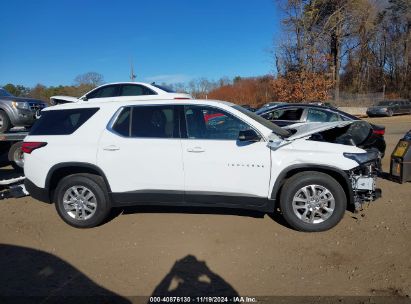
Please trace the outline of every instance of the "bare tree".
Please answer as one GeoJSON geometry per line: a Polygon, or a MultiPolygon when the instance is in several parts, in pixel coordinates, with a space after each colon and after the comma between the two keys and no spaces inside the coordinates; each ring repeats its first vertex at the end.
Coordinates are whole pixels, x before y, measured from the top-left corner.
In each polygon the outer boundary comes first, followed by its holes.
{"type": "Polygon", "coordinates": [[[103,75],[100,74],[95,72],[88,72],[77,76],[76,77],[74,80],[74,83],[78,86],[83,85],[87,85],[92,87],[96,87],[104,83],[104,79],[103,75]]]}

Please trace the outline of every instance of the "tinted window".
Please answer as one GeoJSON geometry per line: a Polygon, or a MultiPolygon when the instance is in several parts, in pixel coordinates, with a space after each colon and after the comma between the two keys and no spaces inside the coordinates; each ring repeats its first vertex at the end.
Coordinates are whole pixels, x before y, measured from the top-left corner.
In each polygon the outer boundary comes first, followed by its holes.
{"type": "Polygon", "coordinates": [[[14,95],[12,95],[5,90],[1,88],[0,89],[0,97],[11,97],[14,95]]]}
{"type": "Polygon", "coordinates": [[[397,103],[394,101],[381,101],[383,102],[379,102],[378,105],[381,106],[391,106],[397,103]]]}
{"type": "Polygon", "coordinates": [[[174,90],[165,86],[158,85],[154,83],[151,84],[151,85],[160,89],[168,93],[177,93],[174,90]]]}
{"type": "Polygon", "coordinates": [[[151,95],[156,95],[156,93],[148,88],[144,86],[138,85],[122,85],[121,90],[120,96],[132,96],[151,95]]]}
{"type": "Polygon", "coordinates": [[[299,121],[301,118],[303,112],[303,108],[293,108],[291,109],[278,109],[267,113],[263,115],[262,116],[267,119],[272,120],[278,120],[295,121],[299,121]]]}
{"type": "Polygon", "coordinates": [[[178,121],[175,108],[174,106],[161,105],[157,106],[150,106],[132,107],[132,116],[131,137],[156,138],[179,138],[179,134],[178,121]]]}
{"type": "Polygon", "coordinates": [[[88,99],[97,98],[112,97],[117,96],[118,86],[105,86],[94,91],[87,95],[87,97],[88,99]]]}
{"type": "Polygon", "coordinates": [[[74,132],[99,110],[97,108],[80,108],[82,109],[59,110],[54,110],[46,111],[42,112],[41,118],[34,124],[29,133],[31,135],[66,135],[71,134],[74,132]]]}
{"type": "Polygon", "coordinates": [[[112,125],[112,130],[119,134],[123,136],[130,136],[130,117],[131,109],[128,107],[122,110],[113,126],[112,125]]]}
{"type": "Polygon", "coordinates": [[[240,131],[250,129],[248,125],[239,119],[224,111],[212,107],[190,106],[185,106],[185,115],[187,127],[187,137],[190,139],[207,139],[230,140],[237,140],[240,131]]]}
{"type": "Polygon", "coordinates": [[[308,108],[307,121],[310,122],[328,122],[339,121],[340,119],[339,115],[332,112],[326,111],[325,111],[318,109],[310,108],[309,110],[308,108]]]}

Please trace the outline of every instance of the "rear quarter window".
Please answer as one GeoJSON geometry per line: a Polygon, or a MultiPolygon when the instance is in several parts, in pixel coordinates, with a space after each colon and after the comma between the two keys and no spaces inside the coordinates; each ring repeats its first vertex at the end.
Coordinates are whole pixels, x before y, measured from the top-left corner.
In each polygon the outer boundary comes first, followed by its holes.
{"type": "Polygon", "coordinates": [[[42,112],[41,118],[34,124],[29,133],[29,135],[68,135],[73,133],[99,110],[99,108],[81,108],[77,109],[57,110],[51,110],[42,112]]]}

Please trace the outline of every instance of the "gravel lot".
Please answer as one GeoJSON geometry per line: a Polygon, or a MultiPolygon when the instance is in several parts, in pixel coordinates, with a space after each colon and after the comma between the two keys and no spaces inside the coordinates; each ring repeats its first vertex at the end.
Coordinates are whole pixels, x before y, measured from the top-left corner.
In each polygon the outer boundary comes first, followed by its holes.
{"type": "MultiPolygon", "coordinates": [[[[411,225],[409,221],[411,212],[411,183],[400,185],[380,178],[379,185],[383,190],[383,198],[368,206],[359,215],[347,212],[341,223],[331,231],[311,234],[293,231],[286,226],[279,217],[244,212],[221,214],[205,209],[146,208],[130,209],[100,227],[86,230],[79,230],[66,225],[58,216],[53,205],[44,204],[28,198],[0,200],[0,295],[88,295],[99,294],[127,296],[147,296],[160,293],[175,295],[201,294],[206,296],[232,294],[255,296],[321,295],[326,296],[343,296],[347,295],[364,296],[397,296],[408,301],[411,294],[411,225]]],[[[386,172],[389,168],[389,157],[396,143],[411,126],[411,115],[398,117],[369,119],[374,123],[386,126],[387,155],[383,163],[386,172]]],[[[3,175],[11,169],[3,168],[3,175]]],[[[125,298],[116,298],[120,303],[125,298]]]]}

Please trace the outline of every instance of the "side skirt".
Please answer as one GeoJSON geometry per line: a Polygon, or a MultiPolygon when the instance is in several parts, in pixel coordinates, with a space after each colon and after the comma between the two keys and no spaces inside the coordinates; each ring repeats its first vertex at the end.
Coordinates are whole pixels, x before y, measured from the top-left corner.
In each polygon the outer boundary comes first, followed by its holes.
{"type": "Polygon", "coordinates": [[[274,212],[275,201],[266,198],[245,196],[240,195],[236,196],[234,195],[221,193],[203,192],[166,191],[162,190],[142,190],[138,191],[119,193],[111,193],[113,201],[113,207],[138,206],[136,205],[149,206],[156,206],[207,207],[213,207],[232,208],[252,210],[268,213],[274,212]]]}

